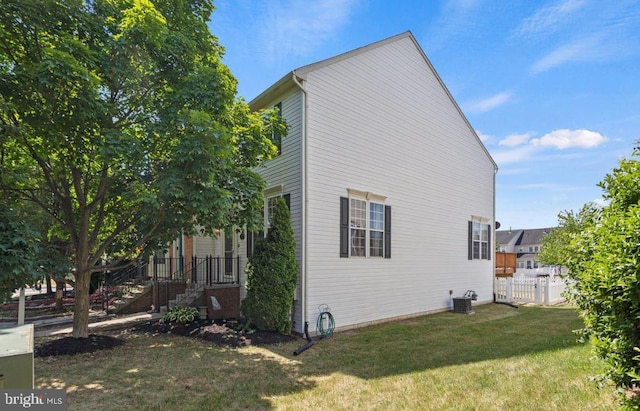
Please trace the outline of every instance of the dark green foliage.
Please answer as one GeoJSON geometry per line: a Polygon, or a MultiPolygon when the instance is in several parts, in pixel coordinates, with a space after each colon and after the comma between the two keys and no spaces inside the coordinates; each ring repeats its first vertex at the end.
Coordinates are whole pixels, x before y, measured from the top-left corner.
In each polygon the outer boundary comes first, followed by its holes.
{"type": "Polygon", "coordinates": [[[266,238],[258,241],[247,268],[247,296],[242,305],[242,311],[249,321],[259,329],[287,333],[291,332],[291,321],[290,314],[299,271],[295,253],[296,246],[290,221],[290,214],[284,199],[280,198],[277,204],[266,238]]]}
{"type": "Polygon", "coordinates": [[[640,178],[640,163],[637,157],[639,153],[636,149],[632,158],[621,160],[618,167],[599,184],[604,191],[604,198],[609,201],[600,214],[594,214],[589,223],[584,226],[582,232],[575,236],[570,246],[571,256],[568,261],[569,275],[575,282],[573,299],[578,307],[584,322],[583,337],[591,339],[597,352],[608,364],[606,375],[619,388],[624,405],[630,409],[638,409],[640,398],[636,393],[640,385],[640,178]]]}
{"type": "Polygon", "coordinates": [[[16,288],[21,288],[27,285],[33,284],[37,271],[36,258],[39,250],[37,237],[38,233],[21,220],[15,212],[4,203],[0,203],[0,303],[8,299],[16,288]]]}
{"type": "Polygon", "coordinates": [[[558,214],[558,226],[542,238],[542,247],[538,257],[540,262],[549,265],[565,265],[571,254],[570,245],[572,239],[590,225],[599,214],[601,208],[594,203],[586,203],[579,212],[569,211],[564,211],[558,214]]]}

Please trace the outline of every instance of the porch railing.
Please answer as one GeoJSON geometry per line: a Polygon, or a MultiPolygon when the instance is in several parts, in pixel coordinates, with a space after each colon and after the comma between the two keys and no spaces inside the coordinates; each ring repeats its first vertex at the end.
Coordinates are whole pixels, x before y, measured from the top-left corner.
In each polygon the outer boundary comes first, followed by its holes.
{"type": "Polygon", "coordinates": [[[182,257],[154,257],[152,261],[150,269],[151,273],[150,277],[155,281],[186,281],[197,284],[204,285],[233,284],[239,284],[240,262],[240,257],[230,257],[207,256],[203,257],[194,257],[186,259],[182,257]]]}

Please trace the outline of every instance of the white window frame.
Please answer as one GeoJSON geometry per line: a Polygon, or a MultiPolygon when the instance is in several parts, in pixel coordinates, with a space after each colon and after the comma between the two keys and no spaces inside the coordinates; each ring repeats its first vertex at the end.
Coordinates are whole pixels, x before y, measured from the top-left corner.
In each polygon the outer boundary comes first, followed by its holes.
{"type": "Polygon", "coordinates": [[[377,195],[367,192],[362,192],[355,190],[349,189],[349,258],[379,258],[383,259],[385,254],[385,203],[386,197],[377,195]],[[355,231],[364,231],[364,255],[354,254],[355,246],[354,241],[356,240],[355,231]],[[372,232],[381,234],[381,241],[378,255],[372,255],[371,236],[372,232]],[[364,203],[364,227],[361,227],[362,218],[354,214],[356,209],[362,211],[362,207],[353,207],[359,202],[364,203]],[[381,219],[372,220],[372,205],[381,206],[380,210],[376,211],[375,215],[381,217],[381,219]],[[376,227],[372,227],[372,222],[376,222],[376,227]]]}
{"type": "Polygon", "coordinates": [[[489,259],[489,226],[484,219],[476,218],[472,218],[472,260],[484,260],[489,259]]]}
{"type": "Polygon", "coordinates": [[[270,225],[270,221],[273,215],[273,210],[275,209],[275,205],[280,197],[284,196],[284,185],[277,185],[269,188],[263,192],[263,215],[264,235],[266,238],[270,225]]]}

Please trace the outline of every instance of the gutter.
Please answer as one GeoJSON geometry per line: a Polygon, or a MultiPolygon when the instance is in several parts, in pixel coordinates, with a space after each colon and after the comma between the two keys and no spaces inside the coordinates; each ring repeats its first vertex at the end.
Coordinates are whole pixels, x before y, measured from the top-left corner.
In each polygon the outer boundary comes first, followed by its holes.
{"type": "Polygon", "coordinates": [[[307,299],[307,273],[308,265],[307,261],[308,239],[307,220],[308,222],[308,154],[307,150],[308,128],[308,106],[307,91],[298,79],[294,69],[291,74],[293,82],[299,87],[302,92],[303,104],[302,129],[302,139],[301,143],[302,157],[302,192],[303,196],[302,207],[302,252],[301,259],[302,271],[300,279],[301,295],[302,324],[308,324],[307,299]]]}

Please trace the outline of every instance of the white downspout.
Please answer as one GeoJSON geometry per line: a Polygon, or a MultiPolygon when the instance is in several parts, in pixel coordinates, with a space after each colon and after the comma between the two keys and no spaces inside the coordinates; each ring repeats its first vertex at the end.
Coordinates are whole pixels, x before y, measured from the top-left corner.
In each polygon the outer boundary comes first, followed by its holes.
{"type": "Polygon", "coordinates": [[[302,206],[302,230],[301,234],[302,242],[302,252],[301,259],[302,271],[300,280],[301,292],[301,307],[302,327],[308,321],[307,302],[307,247],[308,243],[307,239],[308,203],[308,164],[307,141],[307,118],[308,112],[307,95],[307,91],[298,79],[294,70],[292,73],[292,80],[298,86],[302,92],[303,104],[302,129],[302,137],[301,146],[302,154],[301,158],[302,164],[302,193],[303,197],[302,206]]]}
{"type": "Polygon", "coordinates": [[[493,178],[493,211],[492,232],[493,244],[491,244],[491,249],[489,250],[492,254],[493,260],[492,259],[493,271],[492,269],[493,274],[492,276],[493,302],[497,301],[496,300],[496,250],[497,239],[496,230],[497,232],[496,223],[496,176],[498,172],[498,168],[497,165],[494,169],[493,178]]]}

